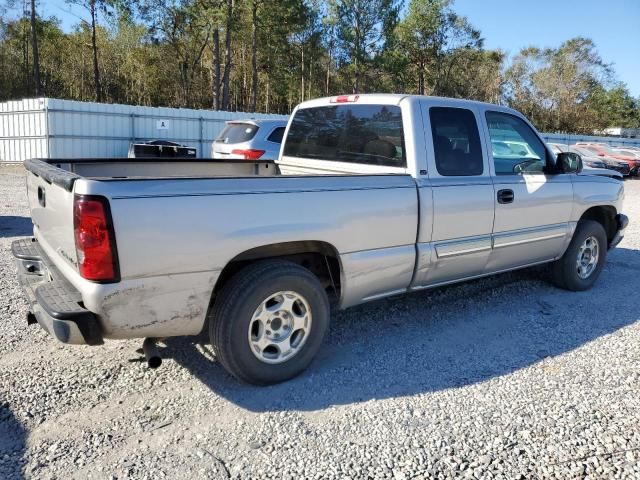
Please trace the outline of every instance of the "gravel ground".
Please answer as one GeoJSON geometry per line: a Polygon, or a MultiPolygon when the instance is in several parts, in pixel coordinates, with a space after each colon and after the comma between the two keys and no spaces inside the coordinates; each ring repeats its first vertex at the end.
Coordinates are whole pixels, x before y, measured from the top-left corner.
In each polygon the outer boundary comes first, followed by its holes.
{"type": "Polygon", "coordinates": [[[640,283],[640,181],[627,181],[626,211],[631,221],[625,240],[611,255],[599,281],[591,292],[569,293],[546,284],[544,269],[534,269],[374,303],[335,314],[326,347],[307,373],[285,384],[261,389],[237,383],[216,363],[207,346],[192,339],[173,339],[163,349],[165,361],[159,370],[147,370],[136,351],[141,341],[108,342],[102,347],[65,346],[48,337],[39,327],[25,324],[26,305],[16,282],[10,250],[11,240],[31,233],[20,170],[1,170],[0,181],[0,479],[134,478],[283,479],[318,478],[640,478],[640,313],[637,306],[640,283]]]}

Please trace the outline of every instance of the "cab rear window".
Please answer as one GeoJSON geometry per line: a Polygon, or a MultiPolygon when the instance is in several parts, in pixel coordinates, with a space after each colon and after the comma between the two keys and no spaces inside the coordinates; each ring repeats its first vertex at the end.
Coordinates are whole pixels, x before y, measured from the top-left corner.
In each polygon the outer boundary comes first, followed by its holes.
{"type": "Polygon", "coordinates": [[[226,125],[222,132],[216,140],[217,143],[233,144],[247,142],[254,138],[259,128],[258,126],[246,123],[231,123],[226,125]]]}
{"type": "Polygon", "coordinates": [[[403,136],[401,111],[399,107],[391,105],[337,105],[302,109],[298,110],[293,119],[286,138],[283,156],[396,167],[406,167],[406,160],[403,136]]]}

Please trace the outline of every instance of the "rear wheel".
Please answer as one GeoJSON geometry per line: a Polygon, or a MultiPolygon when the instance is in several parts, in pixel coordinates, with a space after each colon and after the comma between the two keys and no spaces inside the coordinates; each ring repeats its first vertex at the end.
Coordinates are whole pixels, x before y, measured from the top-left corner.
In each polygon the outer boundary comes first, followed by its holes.
{"type": "Polygon", "coordinates": [[[308,270],[294,263],[280,260],[270,260],[257,263],[238,272],[223,288],[216,298],[209,321],[210,338],[220,362],[232,374],[245,382],[261,385],[273,384],[293,378],[307,368],[321,347],[328,328],[330,313],[327,296],[318,279],[308,270]]]}
{"type": "Polygon", "coordinates": [[[554,283],[559,287],[574,291],[588,290],[596,281],[605,263],[607,252],[607,238],[604,229],[600,223],[592,220],[579,221],[573,237],[563,257],[552,264],[552,274],[554,283]]]}

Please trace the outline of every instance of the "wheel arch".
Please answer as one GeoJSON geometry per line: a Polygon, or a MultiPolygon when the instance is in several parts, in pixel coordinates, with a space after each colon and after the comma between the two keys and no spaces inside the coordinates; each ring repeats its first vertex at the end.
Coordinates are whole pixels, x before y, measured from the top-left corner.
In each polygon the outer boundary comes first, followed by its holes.
{"type": "Polygon", "coordinates": [[[605,231],[608,243],[612,241],[616,233],[617,228],[615,219],[617,212],[615,207],[608,205],[597,206],[591,207],[584,212],[580,218],[580,221],[585,220],[592,220],[601,224],[605,231]]]}
{"type": "Polygon", "coordinates": [[[233,275],[247,266],[257,261],[271,259],[279,259],[291,261],[306,268],[316,275],[328,292],[336,296],[336,301],[340,299],[341,289],[342,267],[339,254],[336,248],[328,242],[312,240],[286,242],[263,245],[244,251],[237,255],[228,262],[221,272],[213,291],[213,297],[220,291],[233,275]]]}

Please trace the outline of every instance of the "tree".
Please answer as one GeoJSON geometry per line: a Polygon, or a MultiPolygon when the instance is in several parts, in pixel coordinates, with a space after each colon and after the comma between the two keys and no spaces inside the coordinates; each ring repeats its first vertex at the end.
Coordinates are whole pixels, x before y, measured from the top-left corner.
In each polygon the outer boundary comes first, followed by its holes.
{"type": "Polygon", "coordinates": [[[324,31],[324,47],[326,51],[326,70],[324,94],[328,96],[330,91],[331,72],[334,65],[334,54],[336,47],[337,25],[337,20],[329,15],[325,15],[322,21],[322,27],[324,31]]]}
{"type": "Polygon", "coordinates": [[[90,20],[86,23],[90,26],[93,69],[95,96],[95,101],[101,102],[103,97],[101,85],[101,80],[98,55],[97,35],[98,21],[98,14],[101,13],[106,15],[110,13],[113,3],[111,0],[67,0],[67,3],[80,6],[86,9],[89,14],[90,20]]]}
{"type": "Polygon", "coordinates": [[[366,69],[376,55],[383,51],[385,44],[397,21],[400,7],[396,0],[333,0],[330,4],[330,11],[337,26],[337,37],[341,50],[343,64],[349,64],[349,70],[353,72],[353,93],[359,93],[363,87],[366,92],[366,69]]]}
{"type": "Polygon", "coordinates": [[[580,37],[551,48],[530,47],[519,52],[506,70],[504,52],[484,49],[480,32],[454,10],[452,0],[410,0],[405,10],[398,10],[398,0],[72,0],[90,13],[70,31],[62,31],[58,19],[43,17],[36,7],[32,17],[24,16],[23,2],[4,0],[0,9],[0,101],[34,96],[38,64],[41,89],[50,97],[156,106],[207,108],[289,114],[300,100],[355,91],[423,93],[509,104],[529,116],[540,130],[587,133],[613,126],[640,127],[640,101],[632,97],[624,84],[616,80],[612,69],[599,55],[592,41],[580,37]],[[37,53],[33,47],[36,31],[37,53]]]}
{"type": "Polygon", "coordinates": [[[219,110],[221,105],[220,92],[220,78],[221,74],[220,55],[220,29],[218,26],[214,26],[213,34],[212,61],[212,78],[211,82],[212,88],[212,99],[213,97],[212,105],[215,110],[219,110]]]}
{"type": "Polygon", "coordinates": [[[221,62],[220,39],[220,32],[224,27],[224,19],[225,15],[224,10],[226,0],[197,0],[196,9],[200,17],[204,19],[204,24],[209,26],[211,30],[211,42],[210,51],[211,55],[210,62],[210,77],[211,107],[215,110],[220,110],[222,102],[221,93],[221,62]]]}
{"type": "Polygon", "coordinates": [[[599,86],[591,94],[591,99],[595,115],[598,120],[597,129],[603,129],[611,127],[636,128],[640,128],[640,99],[634,99],[623,84],[617,83],[609,91],[599,86]]]}
{"type": "Polygon", "coordinates": [[[482,50],[482,40],[479,32],[470,25],[466,18],[458,15],[451,8],[451,0],[411,0],[406,17],[398,25],[396,29],[398,47],[406,56],[411,67],[417,73],[417,94],[424,94],[428,92],[435,95],[447,95],[458,96],[456,91],[450,87],[455,79],[452,72],[460,73],[456,66],[462,63],[466,63],[475,58],[483,60],[482,56],[475,55],[482,50]]]}
{"type": "Polygon", "coordinates": [[[234,23],[234,0],[226,0],[225,32],[225,46],[224,69],[224,73],[222,81],[223,86],[222,93],[222,110],[230,110],[230,84],[232,59],[231,45],[232,47],[232,31],[234,23]]]}
{"type": "Polygon", "coordinates": [[[299,72],[300,77],[299,84],[299,94],[298,98],[300,102],[304,101],[308,97],[307,92],[311,85],[312,78],[311,71],[314,60],[312,52],[317,50],[320,42],[321,32],[321,26],[318,20],[318,11],[311,8],[301,8],[295,12],[297,19],[298,27],[294,29],[290,37],[292,46],[298,50],[300,55],[299,72]]]}
{"type": "Polygon", "coordinates": [[[258,82],[258,63],[257,59],[258,53],[258,48],[257,44],[258,40],[258,11],[261,1],[259,0],[251,0],[251,43],[252,41],[251,50],[251,66],[252,72],[251,95],[250,111],[256,112],[257,108],[258,82]]]}
{"type": "Polygon", "coordinates": [[[592,133],[598,122],[598,111],[594,103],[595,94],[601,89],[608,90],[612,84],[612,67],[605,63],[597,52],[594,43],[589,39],[578,37],[565,42],[555,49],[551,48],[542,49],[531,47],[522,50],[514,59],[512,65],[506,72],[507,86],[507,99],[511,105],[531,117],[538,128],[549,131],[585,133],[592,133]]]}
{"type": "Polygon", "coordinates": [[[428,63],[435,58],[435,52],[438,48],[438,32],[444,22],[444,8],[451,2],[448,0],[412,0],[409,4],[407,16],[397,26],[398,47],[402,49],[408,59],[409,64],[417,71],[418,78],[417,87],[417,94],[425,95],[425,76],[428,63]]]}
{"type": "Polygon", "coordinates": [[[40,66],[38,44],[36,14],[36,4],[35,0],[31,0],[30,21],[31,34],[32,44],[33,64],[34,88],[36,96],[41,96],[40,66]]]}
{"type": "Polygon", "coordinates": [[[181,106],[194,107],[193,89],[194,81],[200,73],[200,62],[211,37],[212,26],[202,14],[201,5],[187,1],[176,3],[169,3],[164,0],[151,0],[143,6],[142,14],[149,24],[151,29],[156,35],[156,41],[165,41],[171,48],[176,61],[179,74],[181,89],[181,106]]]}

